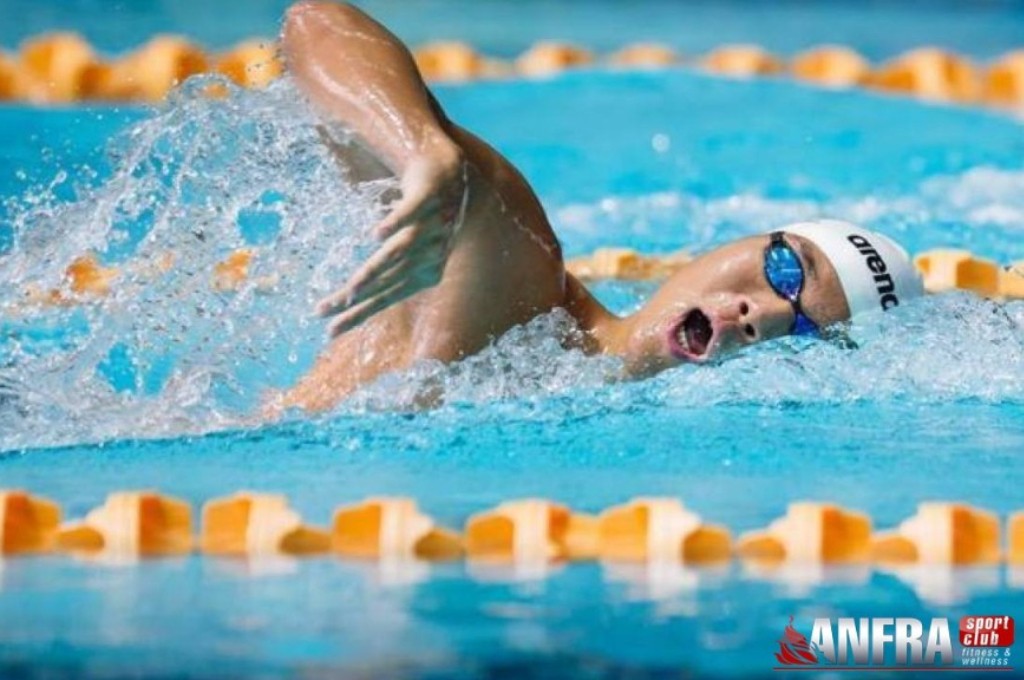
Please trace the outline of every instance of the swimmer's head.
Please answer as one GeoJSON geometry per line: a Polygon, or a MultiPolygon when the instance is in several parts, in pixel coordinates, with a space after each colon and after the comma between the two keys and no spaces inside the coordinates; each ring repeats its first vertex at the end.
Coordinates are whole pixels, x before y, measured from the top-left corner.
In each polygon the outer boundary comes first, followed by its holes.
{"type": "Polygon", "coordinates": [[[682,267],[652,297],[645,306],[629,319],[629,340],[622,349],[633,372],[648,373],[686,362],[702,363],[728,355],[748,345],[797,332],[826,331],[837,324],[863,314],[891,309],[923,294],[923,284],[907,253],[887,236],[836,219],[791,224],[772,233],[743,239],[712,250],[682,267]],[[786,293],[800,293],[793,301],[779,292],[786,293]]]}

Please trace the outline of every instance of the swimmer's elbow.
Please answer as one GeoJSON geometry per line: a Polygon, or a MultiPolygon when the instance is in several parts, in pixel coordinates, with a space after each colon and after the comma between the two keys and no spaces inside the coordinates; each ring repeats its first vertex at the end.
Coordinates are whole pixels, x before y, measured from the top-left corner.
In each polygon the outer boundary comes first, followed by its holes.
{"type": "Polygon", "coordinates": [[[366,29],[369,18],[360,10],[351,5],[327,0],[301,0],[291,5],[286,11],[282,32],[282,44],[289,61],[294,63],[295,59],[316,54],[325,42],[332,43],[332,49],[338,49],[336,36],[359,32],[366,29]]]}

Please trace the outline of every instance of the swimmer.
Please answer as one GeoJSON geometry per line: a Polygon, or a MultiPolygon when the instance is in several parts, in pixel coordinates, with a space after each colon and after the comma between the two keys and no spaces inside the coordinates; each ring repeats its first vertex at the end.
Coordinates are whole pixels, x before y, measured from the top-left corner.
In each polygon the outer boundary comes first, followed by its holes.
{"type": "Polygon", "coordinates": [[[282,37],[287,66],[302,93],[324,122],[343,125],[400,181],[402,197],[373,232],[381,242],[378,250],[335,292],[319,303],[317,312],[327,320],[331,342],[302,381],[279,398],[275,408],[329,409],[361,385],[422,360],[456,361],[480,351],[511,328],[556,308],[565,308],[578,322],[584,351],[620,356],[628,377],[644,377],[684,363],[707,363],[759,342],[791,334],[817,334],[860,313],[893,308],[923,293],[921,281],[905,252],[887,237],[845,222],[826,220],[798,224],[724,245],[682,266],[637,312],[622,318],[608,311],[565,268],[559,243],[540,203],[521,173],[488,144],[449,119],[426,87],[407,48],[385,28],[355,7],[323,1],[304,0],[288,9],[282,37]]]}

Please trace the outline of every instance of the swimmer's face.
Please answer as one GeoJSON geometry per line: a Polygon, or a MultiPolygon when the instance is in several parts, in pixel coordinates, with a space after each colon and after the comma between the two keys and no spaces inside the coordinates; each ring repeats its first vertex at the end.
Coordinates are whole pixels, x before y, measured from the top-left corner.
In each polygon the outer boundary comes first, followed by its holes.
{"type": "MultiPolygon", "coordinates": [[[[773,290],[764,273],[765,250],[771,240],[767,234],[733,242],[705,254],[689,263],[671,277],[633,317],[633,330],[627,350],[627,361],[635,373],[652,373],[684,362],[701,363],[727,356],[751,344],[787,335],[793,327],[795,314],[792,305],[773,290]]],[[[801,237],[785,234],[785,242],[797,253],[804,272],[804,285],[800,300],[804,314],[821,329],[849,318],[849,310],[837,274],[829,261],[815,245],[801,237]]]]}

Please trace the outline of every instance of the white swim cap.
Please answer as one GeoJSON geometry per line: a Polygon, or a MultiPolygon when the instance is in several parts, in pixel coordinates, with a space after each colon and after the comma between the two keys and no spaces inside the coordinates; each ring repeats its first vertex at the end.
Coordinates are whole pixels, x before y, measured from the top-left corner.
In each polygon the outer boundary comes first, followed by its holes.
{"type": "Polygon", "coordinates": [[[788,225],[780,230],[804,238],[816,245],[827,257],[838,274],[852,317],[870,311],[890,309],[924,293],[923,282],[906,251],[889,238],[881,234],[842,220],[823,219],[788,225]]]}

